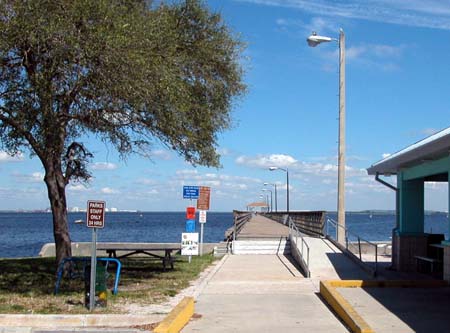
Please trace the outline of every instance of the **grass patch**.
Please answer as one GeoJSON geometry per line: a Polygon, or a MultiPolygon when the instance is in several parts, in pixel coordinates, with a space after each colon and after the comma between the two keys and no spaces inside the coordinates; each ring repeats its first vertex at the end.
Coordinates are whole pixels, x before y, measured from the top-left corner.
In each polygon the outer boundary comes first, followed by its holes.
{"type": "MultiPolygon", "coordinates": [[[[84,307],[84,294],[85,287],[83,278],[71,279],[63,277],[58,295],[53,295],[56,279],[55,258],[27,258],[25,259],[0,259],[0,313],[43,314],[82,314],[90,312],[84,307]]],[[[96,308],[95,313],[126,313],[127,304],[142,306],[161,303],[185,288],[208,266],[214,261],[213,255],[193,256],[190,264],[186,258],[177,255],[173,270],[168,269],[164,272],[161,261],[156,261],[148,257],[131,257],[122,259],[122,268],[118,295],[111,295],[114,279],[115,267],[109,267],[107,281],[108,291],[108,306],[104,308],[96,308]]]]}

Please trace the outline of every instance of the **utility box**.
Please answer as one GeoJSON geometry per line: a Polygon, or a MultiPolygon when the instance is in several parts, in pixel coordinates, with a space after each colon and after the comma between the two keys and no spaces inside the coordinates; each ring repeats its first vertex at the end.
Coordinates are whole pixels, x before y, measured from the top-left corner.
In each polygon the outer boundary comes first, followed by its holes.
{"type": "MultiPolygon", "coordinates": [[[[106,283],[107,277],[107,273],[106,266],[104,262],[98,261],[96,267],[96,274],[95,297],[95,307],[107,307],[107,287],[106,283]]],[[[87,265],[85,271],[85,305],[88,309],[90,305],[90,265],[87,265]]]]}

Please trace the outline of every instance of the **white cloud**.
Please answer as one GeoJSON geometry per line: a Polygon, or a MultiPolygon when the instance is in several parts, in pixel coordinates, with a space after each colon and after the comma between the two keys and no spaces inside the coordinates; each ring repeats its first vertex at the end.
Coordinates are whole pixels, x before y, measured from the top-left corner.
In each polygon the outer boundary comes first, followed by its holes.
{"type": "Polygon", "coordinates": [[[149,153],[150,158],[153,158],[163,160],[170,160],[172,157],[171,153],[169,151],[161,149],[157,150],[154,150],[149,153]]]}
{"type": "Polygon", "coordinates": [[[421,134],[428,136],[430,136],[435,134],[440,131],[439,130],[434,128],[426,128],[421,131],[421,134]]]}
{"type": "MultiPolygon", "coordinates": [[[[274,154],[270,155],[244,156],[237,157],[236,161],[237,164],[255,168],[268,168],[271,166],[288,167],[291,175],[294,177],[304,180],[306,175],[325,176],[336,176],[338,169],[337,164],[333,163],[314,163],[299,161],[295,160],[292,156],[279,154],[274,154]]],[[[345,166],[346,177],[366,176],[367,174],[366,170],[352,167],[348,165],[345,166]]]]}
{"type": "Polygon", "coordinates": [[[105,187],[100,190],[100,192],[103,194],[118,194],[119,192],[118,190],[110,188],[111,187],[105,187]]]}
{"type": "Polygon", "coordinates": [[[176,171],[176,175],[181,177],[182,178],[192,177],[197,175],[198,173],[198,171],[196,170],[186,169],[182,169],[184,170],[178,170],[176,171]]]}
{"type": "Polygon", "coordinates": [[[24,160],[24,158],[23,153],[19,152],[17,154],[13,155],[11,155],[4,151],[0,151],[0,163],[13,162],[19,162],[24,160]]]}
{"type": "Polygon", "coordinates": [[[269,155],[259,155],[255,157],[244,156],[240,156],[236,159],[236,163],[240,165],[246,165],[244,166],[263,168],[268,168],[272,166],[279,167],[289,167],[297,162],[292,156],[281,154],[273,154],[269,155]]]}
{"type": "MultiPolygon", "coordinates": [[[[384,44],[378,44],[362,43],[364,44],[354,45],[346,48],[346,61],[363,66],[380,69],[384,71],[390,71],[398,69],[401,63],[401,57],[403,54],[410,46],[403,44],[397,46],[393,46],[384,44]]],[[[339,50],[337,48],[331,52],[322,52],[318,53],[320,57],[324,58],[327,62],[325,69],[336,69],[337,65],[331,66],[330,64],[338,62],[339,56],[339,50]]]]}
{"type": "Polygon", "coordinates": [[[13,173],[12,176],[19,180],[17,181],[28,183],[39,183],[43,182],[44,176],[45,175],[41,172],[34,172],[30,174],[27,174],[13,173]]]}
{"type": "Polygon", "coordinates": [[[44,174],[40,172],[34,172],[33,174],[32,172],[30,179],[34,182],[42,182],[44,178],[44,174]]]}
{"type": "Polygon", "coordinates": [[[413,0],[408,1],[402,0],[374,0],[370,1],[350,0],[317,0],[313,1],[307,0],[237,0],[235,1],[248,2],[262,5],[295,8],[299,10],[317,15],[346,18],[351,19],[357,19],[402,25],[432,28],[450,30],[450,4],[448,0],[429,0],[425,1],[413,0]]]}
{"type": "Polygon", "coordinates": [[[67,187],[68,192],[69,191],[76,192],[83,192],[88,190],[88,189],[85,185],[81,184],[72,184],[67,187]]]}
{"type": "Polygon", "coordinates": [[[217,151],[222,157],[229,156],[233,155],[234,153],[233,151],[227,148],[219,148],[217,151]]]}
{"type": "Polygon", "coordinates": [[[116,164],[108,162],[97,162],[93,164],[92,167],[93,170],[115,170],[119,167],[116,164]]]}
{"type": "Polygon", "coordinates": [[[150,185],[155,185],[159,182],[155,181],[157,180],[145,178],[141,178],[136,181],[137,184],[150,185]]]}

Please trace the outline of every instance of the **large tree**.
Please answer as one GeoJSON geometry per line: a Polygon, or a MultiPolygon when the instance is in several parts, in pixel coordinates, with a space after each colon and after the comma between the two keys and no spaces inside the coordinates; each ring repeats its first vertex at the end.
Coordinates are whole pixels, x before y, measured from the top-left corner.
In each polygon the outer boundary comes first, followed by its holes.
{"type": "Polygon", "coordinates": [[[89,180],[88,163],[92,156],[81,140],[89,134],[114,146],[124,157],[133,152],[145,151],[152,142],[159,141],[177,152],[191,163],[209,166],[219,166],[219,156],[216,151],[217,134],[230,126],[233,101],[246,90],[242,80],[241,53],[243,44],[224,24],[219,14],[211,12],[201,0],[172,1],[155,4],[142,0],[0,0],[0,138],[3,149],[12,154],[26,149],[42,161],[52,214],[57,263],[71,254],[71,243],[68,229],[66,195],[66,186],[72,181],[89,180]]]}

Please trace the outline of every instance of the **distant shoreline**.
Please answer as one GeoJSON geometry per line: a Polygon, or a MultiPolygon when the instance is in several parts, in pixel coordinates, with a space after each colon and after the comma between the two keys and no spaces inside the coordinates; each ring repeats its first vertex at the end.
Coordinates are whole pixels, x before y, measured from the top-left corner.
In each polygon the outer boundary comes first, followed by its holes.
{"type": "MultiPolygon", "coordinates": [[[[395,210],[364,210],[360,211],[347,211],[346,214],[363,214],[386,215],[392,215],[396,213],[395,210]]],[[[120,210],[116,211],[107,211],[106,213],[116,214],[117,213],[128,213],[132,214],[141,213],[185,213],[185,211],[152,211],[130,210],[120,210]]],[[[3,213],[52,213],[48,210],[0,210],[0,214],[3,213]]],[[[426,215],[437,214],[448,214],[448,211],[442,211],[426,210],[425,213],[426,215]]],[[[78,214],[82,213],[85,214],[85,211],[68,211],[68,213],[72,214],[78,214]]],[[[209,213],[230,213],[233,211],[209,211],[209,213]]],[[[336,214],[336,211],[326,211],[326,213],[331,214],[336,214]]]]}

